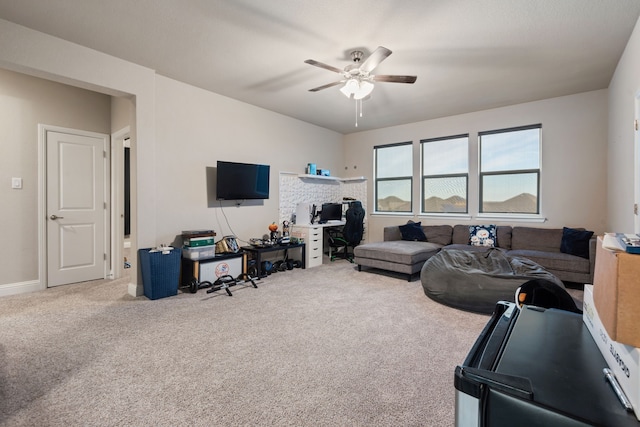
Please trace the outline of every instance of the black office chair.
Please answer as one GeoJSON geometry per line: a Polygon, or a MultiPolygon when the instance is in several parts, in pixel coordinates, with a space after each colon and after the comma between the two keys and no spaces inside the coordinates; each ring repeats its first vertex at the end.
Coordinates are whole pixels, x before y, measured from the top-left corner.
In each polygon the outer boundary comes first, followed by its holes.
{"type": "Polygon", "coordinates": [[[361,242],[364,230],[364,220],[365,212],[360,201],[354,201],[349,203],[349,207],[345,214],[345,224],[342,228],[334,227],[328,229],[329,256],[331,261],[340,258],[346,259],[353,263],[353,250],[349,251],[349,248],[353,248],[361,242]]]}

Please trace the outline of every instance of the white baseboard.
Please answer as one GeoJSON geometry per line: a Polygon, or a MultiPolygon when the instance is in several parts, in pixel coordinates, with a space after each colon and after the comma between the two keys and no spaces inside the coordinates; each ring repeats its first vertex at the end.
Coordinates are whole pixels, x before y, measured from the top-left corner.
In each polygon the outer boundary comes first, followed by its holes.
{"type": "Polygon", "coordinates": [[[144,294],[143,287],[144,286],[133,283],[129,283],[128,288],[128,294],[134,297],[142,296],[144,294]]]}
{"type": "Polygon", "coordinates": [[[32,281],[22,282],[0,285],[0,297],[19,294],[28,293],[39,291],[46,289],[39,280],[32,281]]]}

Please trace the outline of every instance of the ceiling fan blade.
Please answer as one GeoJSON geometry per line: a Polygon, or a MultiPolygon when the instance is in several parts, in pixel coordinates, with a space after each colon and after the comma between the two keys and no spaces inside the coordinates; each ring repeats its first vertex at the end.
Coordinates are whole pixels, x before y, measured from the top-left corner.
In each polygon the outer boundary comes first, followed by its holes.
{"type": "Polygon", "coordinates": [[[338,85],[344,82],[345,81],[338,81],[334,82],[310,89],[308,90],[311,92],[315,92],[328,88],[338,85]]]}
{"type": "Polygon", "coordinates": [[[359,68],[365,72],[370,72],[374,69],[393,52],[385,47],[379,46],[362,64],[359,68]]]}
{"type": "Polygon", "coordinates": [[[305,63],[332,71],[340,74],[343,73],[343,70],[337,68],[317,61],[310,59],[304,61],[305,63]]]}
{"type": "Polygon", "coordinates": [[[382,82],[405,83],[412,83],[416,82],[417,76],[399,75],[376,75],[372,77],[373,81],[382,82]]]}

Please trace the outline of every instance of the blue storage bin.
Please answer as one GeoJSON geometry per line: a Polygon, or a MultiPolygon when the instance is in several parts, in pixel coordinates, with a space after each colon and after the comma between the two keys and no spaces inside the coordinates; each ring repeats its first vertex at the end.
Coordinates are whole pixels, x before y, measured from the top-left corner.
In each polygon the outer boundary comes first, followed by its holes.
{"type": "Polygon", "coordinates": [[[151,252],[151,248],[145,248],[138,251],[141,269],[144,293],[146,297],[152,300],[176,295],[178,290],[180,276],[181,254],[181,249],[175,248],[166,254],[158,251],[151,252]]]}

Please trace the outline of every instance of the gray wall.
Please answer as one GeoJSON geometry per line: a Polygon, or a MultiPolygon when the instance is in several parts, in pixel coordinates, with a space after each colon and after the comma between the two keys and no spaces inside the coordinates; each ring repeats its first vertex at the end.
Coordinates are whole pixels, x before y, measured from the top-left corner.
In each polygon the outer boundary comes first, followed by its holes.
{"type": "Polygon", "coordinates": [[[38,281],[38,124],[44,124],[110,134],[110,96],[89,91],[6,70],[0,69],[0,128],[2,132],[2,141],[0,145],[0,203],[3,207],[3,219],[0,223],[0,233],[3,243],[0,247],[0,285],[38,281]],[[11,188],[11,177],[22,177],[24,189],[16,190],[11,188]]]}
{"type": "Polygon", "coordinates": [[[632,233],[640,233],[640,225],[638,221],[638,216],[633,214],[633,204],[639,202],[640,175],[633,174],[640,168],[640,151],[636,146],[640,141],[640,133],[634,130],[633,123],[635,119],[640,119],[640,19],[632,34],[614,75],[609,88],[608,164],[607,162],[608,180],[609,231],[632,233]]]}
{"type": "MultiPolygon", "coordinates": [[[[7,43],[0,44],[0,67],[42,77],[103,93],[105,113],[103,127],[95,130],[90,122],[75,127],[109,133],[128,123],[128,115],[135,119],[131,124],[134,191],[132,205],[134,235],[131,240],[133,254],[140,247],[148,247],[171,242],[182,230],[196,228],[213,228],[221,235],[235,233],[245,239],[263,235],[269,223],[278,220],[278,175],[279,171],[303,173],[306,163],[314,162],[334,171],[342,167],[343,142],[340,134],[266,110],[223,97],[155,74],[152,70],[1,20],[0,34],[7,43]],[[215,166],[217,159],[226,160],[270,163],[272,170],[271,199],[258,206],[250,204],[222,209],[208,204],[206,167],[215,166]],[[110,129],[110,98],[107,94],[115,97],[113,125],[119,127],[110,129]]],[[[26,282],[38,281],[37,266],[40,261],[35,252],[23,253],[13,248],[7,250],[6,262],[11,263],[21,256],[28,260],[30,269],[6,278],[0,275],[0,295],[12,293],[26,282]]],[[[135,257],[131,257],[134,265],[131,271],[133,289],[137,294],[142,290],[135,257]]],[[[68,122],[61,120],[51,125],[65,126],[68,122]]],[[[12,221],[10,226],[20,228],[19,223],[12,221]]],[[[37,126],[31,131],[37,139],[37,126]]]]}
{"type": "Polygon", "coordinates": [[[574,95],[415,123],[378,130],[346,135],[345,162],[352,167],[356,166],[369,179],[368,194],[368,206],[373,207],[373,146],[397,142],[414,141],[414,177],[420,177],[420,161],[419,140],[424,139],[469,133],[470,147],[469,195],[469,216],[420,216],[420,179],[414,180],[414,215],[369,215],[369,237],[371,241],[382,240],[382,226],[406,223],[408,219],[436,224],[483,223],[542,226],[551,228],[572,227],[583,227],[602,233],[607,227],[606,184],[606,169],[607,89],[574,95]],[[533,124],[542,123],[541,208],[541,219],[515,219],[478,215],[477,142],[477,132],[533,124]]]}

